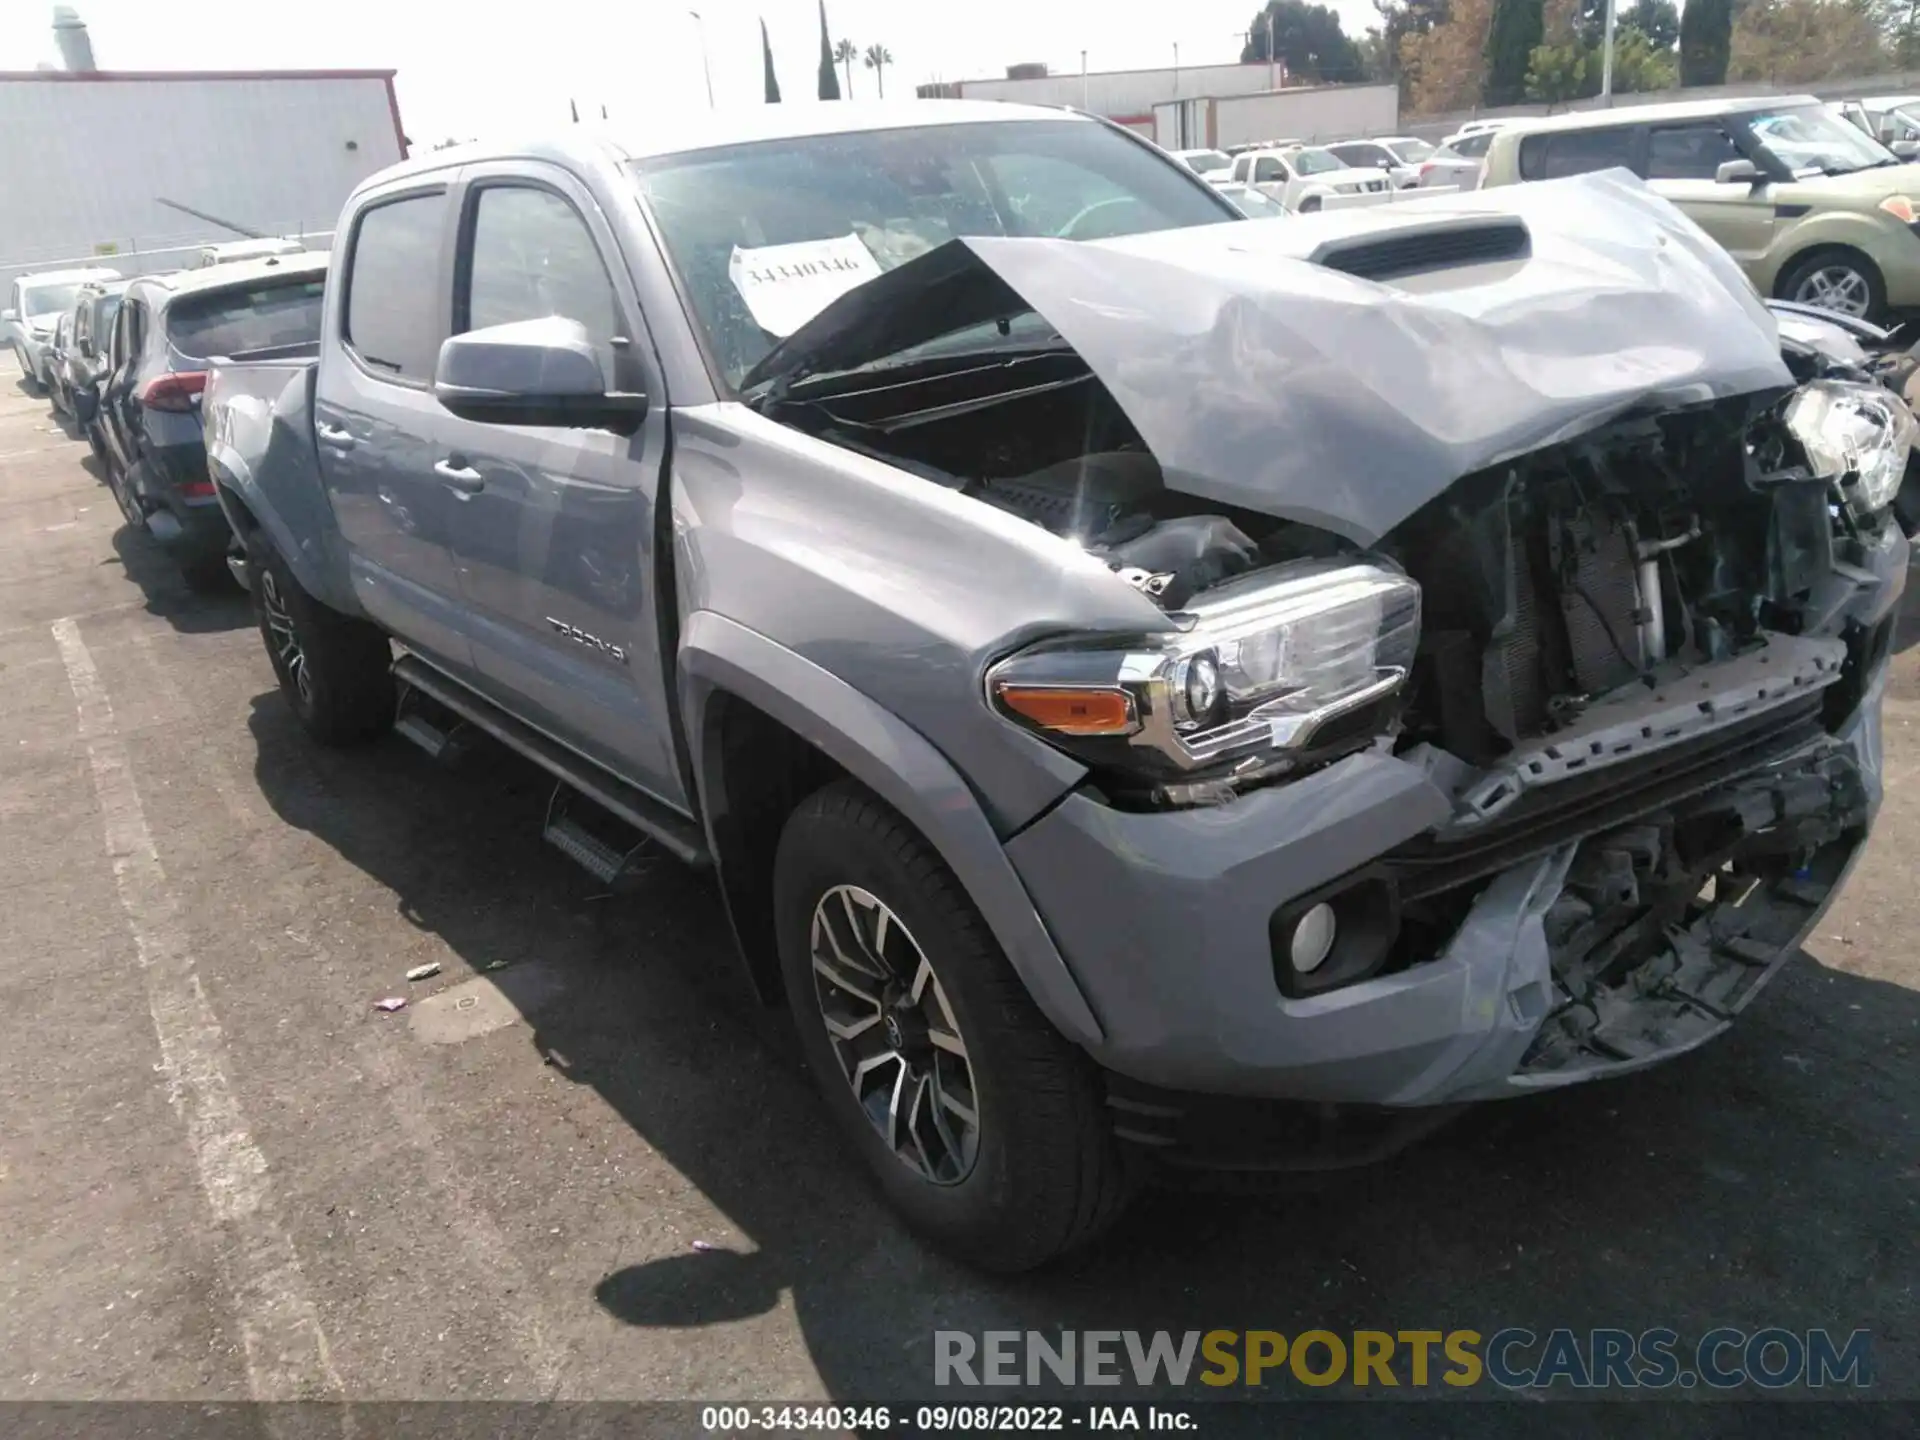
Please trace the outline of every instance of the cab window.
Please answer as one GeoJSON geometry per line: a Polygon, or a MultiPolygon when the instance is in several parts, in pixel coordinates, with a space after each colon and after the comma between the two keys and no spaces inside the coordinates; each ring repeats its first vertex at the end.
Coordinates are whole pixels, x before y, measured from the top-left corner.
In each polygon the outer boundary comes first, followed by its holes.
{"type": "Polygon", "coordinates": [[[1254,176],[1255,183],[1284,183],[1287,177],[1284,168],[1279,160],[1271,157],[1258,160],[1255,165],[1254,176]]]}
{"type": "Polygon", "coordinates": [[[1655,128],[1649,134],[1646,174],[1648,180],[1714,179],[1720,164],[1742,158],[1724,128],[1715,121],[1655,128]]]}
{"type": "Polygon", "coordinates": [[[1520,176],[1527,181],[1567,177],[1618,167],[1632,168],[1634,153],[1634,127],[1614,129],[1578,130],[1530,136],[1522,141],[1519,160],[1520,176]]]}

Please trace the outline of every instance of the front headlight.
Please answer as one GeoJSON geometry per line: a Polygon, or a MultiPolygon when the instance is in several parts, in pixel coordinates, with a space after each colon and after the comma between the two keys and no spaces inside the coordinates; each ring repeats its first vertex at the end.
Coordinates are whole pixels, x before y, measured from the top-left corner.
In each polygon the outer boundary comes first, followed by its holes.
{"type": "Polygon", "coordinates": [[[1910,451],[1920,435],[1920,424],[1904,401],[1880,386],[1824,379],[1807,384],[1794,394],[1783,411],[1786,425],[1805,450],[1815,474],[1836,484],[1855,512],[1863,518],[1877,513],[1891,503],[1905,477],[1910,451]]]}
{"type": "Polygon", "coordinates": [[[1179,633],[1118,645],[1109,639],[1048,641],[1000,662],[987,675],[989,698],[997,710],[1119,779],[1143,782],[1164,802],[1179,803],[1225,798],[1235,785],[1298,765],[1302,758],[1344,740],[1365,741],[1385,728],[1391,703],[1410,672],[1419,635],[1420,588],[1385,563],[1313,560],[1277,566],[1211,589],[1174,617],[1179,633]]]}

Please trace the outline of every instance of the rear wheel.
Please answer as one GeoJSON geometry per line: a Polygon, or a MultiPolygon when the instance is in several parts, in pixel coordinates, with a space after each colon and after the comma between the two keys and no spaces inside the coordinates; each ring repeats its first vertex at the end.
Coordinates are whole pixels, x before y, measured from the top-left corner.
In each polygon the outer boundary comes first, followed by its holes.
{"type": "Polygon", "coordinates": [[[1132,1173],[1106,1123],[1101,1087],[1092,1065],[1042,1017],[957,881],[917,831],[862,787],[840,780],[803,801],[783,829],[775,864],[776,919],[785,986],[803,1050],[832,1114],[891,1202],[915,1230],[985,1269],[1008,1272],[1031,1269],[1091,1241],[1118,1216],[1132,1190],[1132,1173]]]}
{"type": "Polygon", "coordinates": [[[265,537],[258,531],[248,539],[246,551],[254,611],[280,688],[306,732],[322,745],[343,746],[368,741],[392,727],[397,697],[391,669],[391,650],[386,636],[370,623],[335,612],[307,594],[265,537]]]}
{"type": "Polygon", "coordinates": [[[137,496],[131,472],[115,462],[109,454],[106,460],[108,486],[128,525],[135,529],[145,529],[147,521],[145,511],[137,496]]]}

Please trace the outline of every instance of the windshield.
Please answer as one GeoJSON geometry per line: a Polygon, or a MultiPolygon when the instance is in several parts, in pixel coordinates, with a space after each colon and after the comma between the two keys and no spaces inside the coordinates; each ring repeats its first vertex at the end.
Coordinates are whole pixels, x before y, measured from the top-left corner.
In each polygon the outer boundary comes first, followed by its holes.
{"type": "Polygon", "coordinates": [[[1289,157],[1293,170],[1299,175],[1313,175],[1350,167],[1329,151],[1321,149],[1301,149],[1289,157]]]}
{"type": "Polygon", "coordinates": [[[324,277],[314,276],[250,288],[221,290],[205,295],[183,297],[168,307],[166,322],[169,341],[183,355],[195,358],[230,356],[265,348],[319,341],[324,277]]]}
{"type": "Polygon", "coordinates": [[[1199,174],[1206,175],[1229,170],[1232,164],[1231,157],[1217,150],[1185,152],[1181,157],[1189,167],[1199,174]]]}
{"type": "Polygon", "coordinates": [[[1436,147],[1420,139],[1412,138],[1395,142],[1388,148],[1398,157],[1400,163],[1409,165],[1418,164],[1431,157],[1436,147]]]}
{"type": "Polygon", "coordinates": [[[23,313],[28,319],[54,315],[72,307],[81,286],[76,284],[23,287],[22,296],[23,313]]]}
{"type": "Polygon", "coordinates": [[[1072,120],[978,122],[797,137],[636,161],[638,180],[718,371],[732,387],[781,340],[846,291],[958,236],[1047,236],[1084,240],[1230,220],[1232,208],[1165,155],[1103,126],[1072,120]]]}
{"type": "Polygon", "coordinates": [[[1771,160],[1795,175],[1842,175],[1873,167],[1900,163],[1886,148],[1853,125],[1836,117],[1823,106],[1806,106],[1747,115],[1745,123],[1754,140],[1771,160]]]}

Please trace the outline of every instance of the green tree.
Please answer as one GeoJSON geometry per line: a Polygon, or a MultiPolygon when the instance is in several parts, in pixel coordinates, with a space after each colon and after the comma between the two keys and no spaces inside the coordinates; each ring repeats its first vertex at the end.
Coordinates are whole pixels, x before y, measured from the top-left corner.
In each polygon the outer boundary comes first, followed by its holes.
{"type": "Polygon", "coordinates": [[[1496,0],[1487,39],[1484,103],[1491,106],[1511,105],[1525,98],[1532,53],[1543,41],[1543,0],[1496,0]]]}
{"type": "Polygon", "coordinates": [[[1272,0],[1252,19],[1241,57],[1242,64],[1265,63],[1276,58],[1283,62],[1290,78],[1320,82],[1352,82],[1366,77],[1359,46],[1345,34],[1338,14],[1327,6],[1310,4],[1302,0],[1272,0]]]}
{"type": "Polygon", "coordinates": [[[876,43],[868,46],[864,53],[863,62],[866,68],[873,69],[876,75],[877,92],[880,97],[884,98],[884,67],[894,62],[890,52],[884,45],[876,43]]]}
{"type": "MultiPolygon", "coordinates": [[[[1637,0],[1631,9],[1617,12],[1617,25],[1630,25],[1642,35],[1655,51],[1672,51],[1679,42],[1681,30],[1681,15],[1672,0],[1637,0]]],[[[1604,28],[1604,10],[1602,6],[1602,32],[1604,28]]]]}
{"type": "Polygon", "coordinates": [[[845,75],[845,94],[850,100],[853,96],[852,79],[852,67],[858,56],[858,52],[852,40],[844,38],[836,42],[833,53],[834,59],[841,67],[845,75]]]}
{"type": "Polygon", "coordinates": [[[1655,40],[1639,30],[1637,23],[1617,26],[1613,73],[1614,93],[1642,93],[1670,89],[1678,84],[1678,62],[1671,48],[1658,45],[1655,40]]]}
{"type": "Polygon", "coordinates": [[[1591,94],[1587,87],[1589,66],[1593,57],[1591,48],[1579,39],[1559,44],[1541,44],[1531,52],[1526,81],[1526,99],[1552,107],[1591,94]]]}
{"type": "Polygon", "coordinates": [[[763,18],[760,23],[763,46],[763,64],[764,98],[766,103],[779,103],[781,98],[766,26],[763,18]]]}
{"type": "Polygon", "coordinates": [[[1726,81],[1730,56],[1734,0],[1689,0],[1681,15],[1679,68],[1681,83],[1686,86],[1719,85],[1726,81]]]}
{"type": "Polygon", "coordinates": [[[819,8],[820,26],[820,49],[817,82],[817,97],[822,100],[840,100],[841,96],[833,48],[829,36],[827,20],[824,9],[824,0],[820,0],[819,8]]]}

